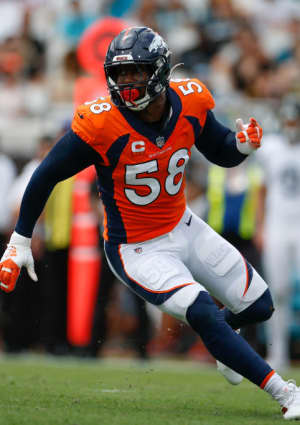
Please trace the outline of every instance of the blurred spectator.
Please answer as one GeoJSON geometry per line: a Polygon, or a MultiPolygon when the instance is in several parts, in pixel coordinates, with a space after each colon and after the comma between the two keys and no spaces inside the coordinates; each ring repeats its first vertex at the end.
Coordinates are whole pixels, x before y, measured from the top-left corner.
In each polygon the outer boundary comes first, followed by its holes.
{"type": "Polygon", "coordinates": [[[57,104],[69,102],[72,103],[74,99],[74,88],[77,78],[83,73],[77,59],[77,53],[75,49],[71,49],[66,52],[62,60],[62,66],[55,71],[53,71],[51,80],[49,82],[49,90],[51,94],[51,101],[57,104]]]}
{"type": "Polygon", "coordinates": [[[24,109],[23,95],[22,90],[23,88],[21,79],[24,62],[21,52],[21,44],[19,38],[7,38],[0,46],[0,88],[1,92],[0,101],[0,111],[1,119],[13,118],[14,119],[22,114],[24,109]]]}
{"type": "Polygon", "coordinates": [[[47,94],[45,93],[43,81],[45,69],[45,45],[33,36],[30,31],[30,17],[29,10],[25,9],[22,24],[19,29],[19,33],[11,37],[5,39],[0,47],[0,81],[2,85],[2,89],[11,94],[10,96],[1,96],[3,102],[0,106],[2,115],[14,116],[24,114],[39,115],[45,112],[47,104],[47,94]],[[13,100],[9,99],[13,96],[13,100]],[[14,95],[12,95],[14,89],[14,95]]]}
{"type": "Polygon", "coordinates": [[[236,28],[239,22],[244,21],[247,15],[243,11],[243,9],[237,7],[235,3],[231,0],[209,0],[207,7],[206,13],[200,22],[203,25],[206,36],[210,43],[215,45],[216,51],[226,43],[230,42],[233,38],[235,34],[236,28]]]}
{"type": "Polygon", "coordinates": [[[7,155],[2,151],[0,143],[0,200],[1,198],[0,207],[0,244],[1,248],[4,248],[6,242],[7,236],[10,232],[11,228],[11,224],[10,222],[11,218],[9,212],[9,208],[7,208],[7,200],[16,176],[16,167],[13,160],[7,155]]]}
{"type": "MultiPolygon", "coordinates": [[[[72,195],[74,178],[71,178],[57,184],[51,194],[46,204],[44,214],[43,221],[45,234],[44,237],[45,241],[43,265],[43,269],[41,273],[43,281],[43,286],[40,291],[42,311],[40,322],[41,342],[46,352],[55,355],[64,355],[69,353],[69,345],[67,341],[67,304],[68,262],[70,241],[72,214],[72,195]]],[[[58,140],[69,128],[69,121],[66,121],[63,125],[60,132],[56,135],[55,140],[58,140]]]]}
{"type": "Polygon", "coordinates": [[[19,1],[13,0],[4,0],[0,2],[0,15],[1,19],[0,32],[0,40],[6,39],[11,37],[18,33],[22,24],[23,18],[23,7],[19,1]]]}
{"type": "Polygon", "coordinates": [[[0,129],[6,148],[13,152],[16,144],[18,151],[27,156],[34,153],[34,147],[42,133],[42,128],[37,121],[46,115],[49,110],[48,94],[45,85],[45,45],[33,37],[29,30],[30,14],[25,11],[22,23],[19,27],[19,33],[11,37],[4,40],[0,46],[0,88],[1,92],[0,101],[0,129]],[[30,152],[26,152],[26,141],[32,137],[30,152]],[[22,137],[22,144],[17,139],[21,133],[22,137]],[[17,118],[19,125],[16,125],[17,118]],[[20,129],[23,124],[24,128],[20,129]]]}
{"type": "Polygon", "coordinates": [[[234,0],[234,2],[242,8],[248,17],[248,20],[252,22],[255,31],[262,47],[268,56],[272,59],[274,59],[280,55],[282,51],[286,50],[291,45],[293,36],[291,32],[292,28],[290,26],[294,19],[299,19],[300,15],[300,6],[298,0],[254,0],[250,2],[246,0],[234,0]]]}
{"type": "Polygon", "coordinates": [[[271,66],[271,62],[263,50],[261,46],[254,30],[250,23],[245,22],[236,22],[232,37],[225,43],[212,60],[212,66],[214,74],[214,80],[217,85],[216,89],[221,90],[221,93],[224,93],[224,88],[222,89],[221,84],[218,84],[218,78],[221,82],[227,80],[226,86],[228,91],[234,89],[242,91],[252,97],[253,85],[256,79],[265,68],[271,66]]]}
{"type": "MultiPolygon", "coordinates": [[[[36,261],[36,270],[39,276],[39,283],[33,282],[29,277],[26,270],[21,270],[20,283],[13,293],[8,294],[2,293],[3,317],[3,336],[4,350],[9,353],[19,353],[34,347],[38,347],[40,340],[40,321],[42,312],[41,307],[41,292],[43,285],[41,270],[42,266],[44,247],[44,236],[40,220],[35,229],[32,240],[32,248],[36,261]]],[[[18,215],[24,191],[30,179],[32,174],[51,147],[53,142],[52,138],[45,136],[40,139],[36,152],[36,155],[23,169],[21,173],[10,187],[9,193],[6,198],[11,211],[11,229],[15,226],[16,219],[18,215]]]]}
{"type": "Polygon", "coordinates": [[[66,42],[69,47],[75,47],[84,31],[98,18],[98,11],[92,10],[88,13],[82,9],[81,0],[70,0],[67,8],[64,14],[58,18],[58,28],[64,38],[66,42]]]}
{"type": "Polygon", "coordinates": [[[40,139],[36,149],[35,155],[23,168],[19,176],[18,175],[10,189],[8,197],[8,204],[10,208],[12,216],[11,215],[12,227],[15,227],[16,220],[19,213],[19,209],[25,189],[33,173],[52,146],[53,145],[53,141],[52,137],[48,135],[43,135],[40,139]]]}
{"type": "Polygon", "coordinates": [[[47,353],[57,355],[61,355],[69,353],[69,346],[67,340],[67,291],[68,261],[70,238],[72,203],[72,192],[74,179],[71,178],[57,184],[47,202],[45,209],[44,223],[45,225],[45,245],[43,279],[43,287],[41,291],[41,302],[42,306],[41,325],[41,341],[47,353]]]}
{"type": "Polygon", "coordinates": [[[104,4],[102,8],[102,10],[103,14],[120,18],[125,17],[133,12],[138,5],[139,4],[139,0],[104,0],[104,4]]]}
{"type": "Polygon", "coordinates": [[[20,35],[20,46],[24,64],[22,72],[25,80],[27,80],[24,86],[24,100],[23,98],[25,112],[32,116],[38,116],[46,114],[49,104],[49,98],[47,90],[46,92],[45,69],[45,63],[46,59],[45,56],[46,50],[44,42],[34,37],[30,30],[30,9],[26,9],[24,15],[24,21],[22,31],[20,35]]]}
{"type": "Polygon", "coordinates": [[[177,61],[180,56],[184,51],[197,45],[198,39],[198,33],[193,21],[190,17],[185,4],[180,0],[170,0],[166,2],[162,2],[158,0],[142,0],[136,14],[137,19],[144,25],[148,26],[162,34],[166,40],[173,54],[173,61],[177,61]]]}

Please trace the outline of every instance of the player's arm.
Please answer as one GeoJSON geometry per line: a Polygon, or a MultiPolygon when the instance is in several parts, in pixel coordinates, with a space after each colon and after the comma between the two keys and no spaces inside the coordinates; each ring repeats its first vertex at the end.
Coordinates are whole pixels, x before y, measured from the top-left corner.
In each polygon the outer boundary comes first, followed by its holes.
{"type": "Polygon", "coordinates": [[[262,130],[261,128],[254,118],[251,118],[249,124],[244,125],[241,119],[237,120],[237,132],[232,131],[217,120],[211,110],[208,110],[206,119],[203,130],[195,144],[198,150],[211,162],[224,167],[232,167],[241,163],[251,152],[260,147],[262,135],[262,130]]]}
{"type": "Polygon", "coordinates": [[[12,235],[9,243],[0,263],[0,288],[7,292],[13,291],[22,266],[26,266],[29,274],[33,280],[38,280],[34,270],[31,248],[31,237],[34,226],[44,207],[46,202],[54,187],[57,183],[70,177],[89,166],[93,164],[98,164],[102,162],[101,156],[77,136],[71,129],[66,135],[61,138],[34,172],[26,189],[22,201],[19,216],[14,233],[12,235]]]}

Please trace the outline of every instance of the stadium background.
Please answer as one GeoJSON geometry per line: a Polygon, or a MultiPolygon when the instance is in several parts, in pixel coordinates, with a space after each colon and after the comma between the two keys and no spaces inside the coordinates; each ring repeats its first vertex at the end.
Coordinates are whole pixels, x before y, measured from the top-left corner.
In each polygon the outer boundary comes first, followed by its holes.
{"type": "MultiPolygon", "coordinates": [[[[266,133],[280,130],[279,105],[288,92],[300,96],[300,0],[184,0],[123,0],[116,1],[100,0],[1,0],[0,5],[0,155],[12,160],[15,168],[10,185],[4,177],[0,182],[1,192],[0,221],[3,244],[13,227],[16,213],[16,200],[11,200],[10,188],[27,163],[40,155],[38,148],[45,137],[55,140],[67,129],[76,103],[102,95],[105,91],[103,75],[83,68],[86,51],[84,47],[79,58],[77,49],[87,29],[107,18],[117,18],[127,25],[147,25],[158,31],[167,41],[173,54],[172,62],[185,64],[176,70],[176,77],[197,77],[209,87],[216,100],[216,114],[224,123],[234,129],[234,118],[241,117],[246,121],[250,115],[258,118],[266,133]]],[[[39,310],[41,293],[27,282],[22,282],[26,290],[8,300],[2,294],[0,308],[0,328],[3,351],[47,350],[47,345],[41,332],[39,318],[44,314],[39,310]],[[20,345],[6,336],[19,331],[15,328],[22,325],[33,302],[35,306],[25,332],[24,341],[20,345]],[[22,304],[22,313],[15,315],[15,309],[22,304]],[[16,317],[15,326],[10,322],[16,317]]],[[[132,355],[127,340],[133,339],[137,316],[134,304],[129,295],[117,284],[109,302],[107,313],[108,330],[107,355],[132,355]]],[[[70,354],[64,344],[78,349],[71,352],[81,355],[90,353],[81,348],[88,346],[92,328],[90,311],[79,312],[83,305],[70,304],[70,287],[65,287],[66,294],[57,288],[52,306],[52,316],[61,300],[67,303],[66,340],[49,352],[56,354],[70,354]],[[75,316],[83,318],[82,332],[75,335],[71,332],[79,324],[69,325],[75,316]]],[[[101,267],[101,256],[95,238],[95,211],[87,198],[92,177],[84,176],[77,185],[80,189],[78,194],[75,183],[71,196],[71,201],[73,224],[76,212],[85,216],[89,236],[88,241],[75,241],[90,248],[88,261],[94,261],[94,271],[101,267]]],[[[292,316],[290,327],[292,338],[291,356],[296,360],[300,353],[300,286],[297,276],[292,276],[293,294],[290,305],[292,316]]],[[[197,355],[203,360],[209,360],[203,349],[193,350],[192,337],[165,324],[168,354],[174,354],[174,341],[180,345],[182,354],[197,355]]],[[[51,261],[45,262],[44,254],[49,248],[45,234],[46,217],[42,219],[36,231],[41,270],[40,285],[51,286],[51,281],[43,281],[43,275],[50,275],[51,261]]],[[[75,242],[72,238],[54,249],[65,253],[64,266],[71,264],[69,244],[75,242]]],[[[259,349],[264,352],[264,330],[259,328],[254,337],[259,349]]],[[[160,325],[161,317],[149,310],[154,329],[160,325]]],[[[197,172],[190,180],[201,185],[204,177],[197,172]]],[[[91,285],[88,306],[93,305],[96,290],[91,285]]],[[[161,348],[154,348],[149,342],[152,355],[165,351],[161,348]]],[[[97,46],[103,54],[107,41],[104,37],[103,45],[97,46]]],[[[87,273],[92,282],[97,282],[97,276],[87,273]]],[[[55,328],[63,328],[64,317],[55,328]]],[[[51,275],[54,281],[58,273],[55,269],[51,275]]],[[[110,22],[104,33],[113,27],[110,22]]]]}

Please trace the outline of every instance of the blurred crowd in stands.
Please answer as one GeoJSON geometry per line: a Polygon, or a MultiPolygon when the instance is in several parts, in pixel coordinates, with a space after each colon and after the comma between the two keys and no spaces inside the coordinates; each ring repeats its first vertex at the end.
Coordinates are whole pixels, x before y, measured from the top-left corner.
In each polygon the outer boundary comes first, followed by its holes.
{"type": "MultiPolygon", "coordinates": [[[[85,75],[77,56],[77,46],[84,32],[94,23],[109,16],[123,19],[130,25],[146,25],[156,30],[166,39],[172,52],[172,64],[182,64],[173,71],[176,78],[197,77],[207,85],[216,100],[216,114],[224,124],[234,129],[234,120],[239,117],[247,121],[250,115],[256,117],[264,129],[265,134],[282,132],[282,126],[279,112],[284,101],[290,95],[300,97],[300,0],[32,0],[0,0],[0,230],[2,247],[13,229],[23,190],[32,172],[49,148],[69,126],[74,108],[74,87],[77,79],[85,75]]],[[[98,276],[95,280],[97,288],[91,291],[92,306],[89,318],[84,317],[90,329],[87,340],[72,340],[72,329],[68,329],[70,303],[68,299],[70,255],[74,182],[64,187],[63,196],[53,193],[56,197],[41,218],[35,231],[34,250],[38,264],[39,284],[31,283],[23,273],[15,293],[7,295],[0,294],[0,339],[3,351],[15,353],[30,349],[57,354],[74,354],[93,357],[114,353],[125,355],[135,353],[140,359],[158,355],[184,354],[190,358],[211,359],[196,336],[183,325],[162,315],[140,302],[114,279],[104,263],[100,236],[97,248],[98,276]],[[51,244],[51,227],[56,225],[68,232],[64,239],[51,244]],[[54,210],[63,199],[61,211],[70,218],[53,223],[54,210]],[[105,284],[112,287],[102,295],[101,290],[105,284]]],[[[188,171],[187,194],[191,207],[240,249],[245,248],[245,256],[262,272],[262,244],[256,231],[256,213],[259,195],[248,212],[252,227],[237,235],[217,225],[218,217],[211,212],[218,195],[225,188],[216,189],[225,176],[233,187],[251,187],[251,194],[259,192],[262,170],[248,172],[249,163],[227,177],[212,168],[196,154],[188,171]]],[[[267,354],[265,331],[256,328],[247,330],[246,337],[260,351],[267,354]]],[[[87,180],[90,188],[91,213],[97,221],[102,214],[98,201],[94,202],[93,178],[87,180]]],[[[292,358],[300,354],[300,348],[295,344],[290,352],[292,358]]],[[[249,165],[259,167],[255,160],[249,165]]],[[[216,202],[216,208],[220,208],[221,200],[216,202]]]]}

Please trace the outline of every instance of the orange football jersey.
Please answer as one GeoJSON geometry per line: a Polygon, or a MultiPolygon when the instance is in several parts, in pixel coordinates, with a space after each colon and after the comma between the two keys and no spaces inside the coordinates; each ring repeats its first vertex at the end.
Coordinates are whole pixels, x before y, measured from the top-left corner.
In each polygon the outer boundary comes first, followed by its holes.
{"type": "Polygon", "coordinates": [[[186,208],[184,189],[184,171],[191,153],[191,148],[201,131],[205,123],[207,111],[214,107],[214,101],[208,89],[197,79],[171,80],[167,93],[171,106],[170,117],[163,128],[157,129],[155,125],[148,124],[138,119],[136,114],[125,108],[119,109],[114,105],[109,97],[104,97],[80,106],[76,109],[71,129],[83,140],[101,155],[103,161],[101,165],[96,166],[101,197],[105,208],[104,238],[112,242],[121,243],[135,243],[155,238],[172,230],[180,220],[186,208]]]}

